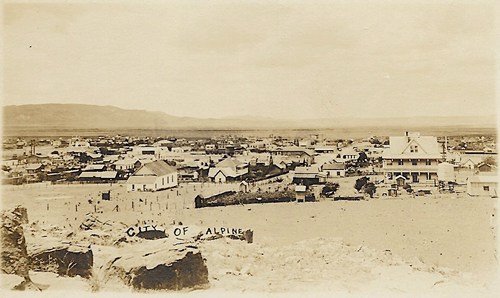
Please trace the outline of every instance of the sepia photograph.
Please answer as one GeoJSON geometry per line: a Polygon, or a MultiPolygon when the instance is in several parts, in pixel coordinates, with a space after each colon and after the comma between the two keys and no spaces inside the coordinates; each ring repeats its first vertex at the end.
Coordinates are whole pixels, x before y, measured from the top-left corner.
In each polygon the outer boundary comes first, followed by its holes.
{"type": "Polygon", "coordinates": [[[1,2],[1,124],[0,297],[150,297],[163,296],[220,297],[248,296],[255,297],[498,297],[500,282],[498,252],[498,183],[497,114],[498,2],[493,0],[318,0],[210,0],[144,0],[6,0],[1,2]]]}

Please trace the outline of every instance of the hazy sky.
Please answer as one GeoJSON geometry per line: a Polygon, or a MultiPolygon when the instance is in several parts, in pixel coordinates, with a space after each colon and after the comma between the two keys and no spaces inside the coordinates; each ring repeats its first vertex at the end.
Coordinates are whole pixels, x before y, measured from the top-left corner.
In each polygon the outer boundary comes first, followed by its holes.
{"type": "Polygon", "coordinates": [[[75,4],[37,3],[3,5],[3,104],[56,103],[83,103],[162,111],[174,115],[201,117],[225,117],[245,115],[285,118],[344,117],[348,116],[371,117],[437,115],[490,115],[495,113],[495,54],[494,1],[312,1],[244,1],[179,1],[156,3],[139,1],[123,3],[92,4],[81,2],[75,4]]]}

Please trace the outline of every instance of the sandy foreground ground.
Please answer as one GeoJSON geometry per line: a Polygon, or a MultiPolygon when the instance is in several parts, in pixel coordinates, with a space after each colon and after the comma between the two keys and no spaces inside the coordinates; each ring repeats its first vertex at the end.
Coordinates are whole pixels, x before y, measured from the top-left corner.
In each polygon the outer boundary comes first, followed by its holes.
{"type": "MultiPolygon", "coordinates": [[[[252,229],[254,233],[254,244],[224,239],[204,242],[200,248],[207,261],[211,288],[182,293],[186,295],[214,295],[235,293],[253,296],[289,294],[299,295],[305,291],[327,296],[333,292],[338,296],[451,296],[495,296],[498,262],[496,255],[496,209],[497,199],[485,198],[471,198],[464,195],[433,195],[428,197],[378,198],[365,201],[338,201],[324,200],[313,203],[296,203],[258,204],[194,209],[194,197],[200,193],[208,195],[229,189],[238,190],[238,185],[193,184],[155,193],[127,193],[124,185],[53,185],[39,184],[26,186],[3,186],[2,209],[20,205],[27,207],[30,225],[46,230],[55,229],[80,233],[79,226],[85,219],[86,213],[92,213],[102,220],[114,223],[114,233],[126,235],[126,228],[136,225],[156,224],[171,230],[181,222],[192,234],[211,228],[230,228],[252,229]],[[100,192],[111,190],[111,201],[101,201],[100,192]]],[[[62,295],[68,288],[85,291],[89,290],[88,282],[82,279],[57,277],[51,273],[32,272],[32,280],[50,285],[51,297],[62,295]]],[[[114,253],[109,247],[94,245],[95,265],[114,253]]],[[[102,292],[117,291],[126,293],[131,291],[118,283],[102,286],[102,292]]],[[[44,241],[39,235],[27,235],[27,241],[44,241]]],[[[8,283],[7,278],[3,278],[3,289],[8,283]]]]}

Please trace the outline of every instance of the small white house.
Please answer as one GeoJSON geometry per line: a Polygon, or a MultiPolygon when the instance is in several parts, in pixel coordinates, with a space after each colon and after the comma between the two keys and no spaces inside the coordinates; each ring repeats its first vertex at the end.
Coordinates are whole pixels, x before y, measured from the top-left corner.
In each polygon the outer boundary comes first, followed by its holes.
{"type": "Polygon", "coordinates": [[[225,170],[221,169],[213,169],[215,170],[209,169],[212,170],[209,174],[209,177],[215,182],[221,183],[225,183],[227,181],[228,175],[229,174],[225,173],[225,170]]]}
{"type": "Polygon", "coordinates": [[[120,170],[125,171],[134,169],[136,166],[140,164],[140,162],[139,161],[135,159],[130,159],[129,158],[125,159],[117,160],[118,161],[114,162],[115,168],[116,170],[120,170]]]}
{"type": "Polygon", "coordinates": [[[173,147],[171,150],[172,153],[184,153],[184,149],[181,147],[173,147]]]}
{"type": "Polygon", "coordinates": [[[327,163],[322,166],[322,172],[328,177],[326,178],[337,177],[345,177],[346,173],[346,165],[343,163],[327,163]]]}
{"type": "Polygon", "coordinates": [[[473,169],[477,166],[476,165],[471,159],[466,159],[466,160],[461,162],[460,165],[462,168],[473,169]]]}
{"type": "Polygon", "coordinates": [[[301,201],[305,201],[306,191],[307,190],[306,186],[302,185],[299,185],[295,186],[296,201],[300,202],[301,201]]]}
{"type": "Polygon", "coordinates": [[[244,175],[248,173],[248,164],[240,161],[234,158],[228,158],[218,163],[215,168],[210,168],[209,171],[208,176],[213,182],[224,183],[228,181],[233,181],[241,179],[244,175]]]}
{"type": "Polygon", "coordinates": [[[498,197],[498,176],[473,176],[468,178],[467,179],[467,193],[471,196],[481,196],[498,197]]]}
{"type": "Polygon", "coordinates": [[[155,161],[145,164],[137,170],[135,174],[129,177],[127,181],[127,191],[156,191],[169,188],[176,187],[178,184],[178,175],[177,170],[173,167],[170,166],[165,162],[161,160],[159,161],[155,161]]]}

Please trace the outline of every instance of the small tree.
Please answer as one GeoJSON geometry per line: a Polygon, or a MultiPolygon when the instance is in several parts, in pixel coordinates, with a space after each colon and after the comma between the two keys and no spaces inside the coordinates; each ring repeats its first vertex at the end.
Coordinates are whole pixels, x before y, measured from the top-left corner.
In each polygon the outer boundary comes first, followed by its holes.
{"type": "Polygon", "coordinates": [[[376,187],[374,183],[370,182],[368,182],[364,187],[366,193],[369,194],[370,198],[373,198],[373,194],[374,195],[376,191],[376,187]]]}
{"type": "Polygon", "coordinates": [[[368,161],[368,157],[366,153],[364,152],[360,152],[356,163],[358,166],[362,166],[362,167],[367,165],[368,161]]]}
{"type": "Polygon", "coordinates": [[[325,185],[322,189],[322,190],[321,194],[326,197],[329,198],[333,196],[338,189],[339,188],[339,184],[337,183],[331,183],[329,182],[325,184],[325,185]]]}
{"type": "Polygon", "coordinates": [[[368,177],[362,177],[358,179],[357,179],[355,183],[354,187],[359,193],[367,183],[369,179],[368,177]]]}
{"type": "Polygon", "coordinates": [[[483,158],[483,163],[490,165],[496,165],[496,161],[494,157],[490,156],[486,157],[484,160],[483,158]]]}

